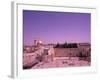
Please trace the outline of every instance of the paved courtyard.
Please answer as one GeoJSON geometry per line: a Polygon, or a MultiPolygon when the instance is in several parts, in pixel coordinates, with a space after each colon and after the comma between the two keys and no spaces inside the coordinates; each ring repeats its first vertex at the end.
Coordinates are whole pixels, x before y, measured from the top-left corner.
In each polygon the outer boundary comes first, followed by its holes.
{"type": "Polygon", "coordinates": [[[46,61],[42,62],[41,62],[32,67],[33,69],[44,68],[54,68],[58,67],[56,68],[61,67],[77,67],[84,66],[82,67],[86,66],[90,66],[90,62],[82,60],[78,60],[77,56],[76,58],[73,58],[69,60],[65,60],[61,59],[53,61],[48,62],[50,61],[44,62],[46,61]]]}

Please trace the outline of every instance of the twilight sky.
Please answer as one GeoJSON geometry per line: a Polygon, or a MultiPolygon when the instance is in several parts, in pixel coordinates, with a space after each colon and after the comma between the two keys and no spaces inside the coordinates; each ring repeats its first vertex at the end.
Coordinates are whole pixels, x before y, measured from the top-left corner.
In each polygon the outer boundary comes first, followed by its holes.
{"type": "Polygon", "coordinates": [[[58,43],[56,42],[62,43],[66,41],[67,42],[91,42],[91,14],[89,13],[79,13],[71,12],[73,13],[69,12],[59,12],[43,11],[39,11],[27,10],[23,10],[23,32],[24,38],[23,38],[25,46],[26,45],[32,45],[34,41],[34,39],[41,40],[44,42],[42,43],[58,43]]]}

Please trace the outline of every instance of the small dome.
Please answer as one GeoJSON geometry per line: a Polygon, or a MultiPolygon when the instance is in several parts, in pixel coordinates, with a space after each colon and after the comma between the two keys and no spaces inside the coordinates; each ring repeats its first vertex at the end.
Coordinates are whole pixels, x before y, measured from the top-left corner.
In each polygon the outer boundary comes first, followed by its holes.
{"type": "Polygon", "coordinates": [[[42,44],[42,41],[38,41],[38,43],[42,44]]]}

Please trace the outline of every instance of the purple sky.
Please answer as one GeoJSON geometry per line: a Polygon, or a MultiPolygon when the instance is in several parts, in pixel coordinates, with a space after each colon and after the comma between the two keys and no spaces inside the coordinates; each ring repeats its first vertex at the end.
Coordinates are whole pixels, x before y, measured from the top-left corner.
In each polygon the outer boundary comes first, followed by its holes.
{"type": "Polygon", "coordinates": [[[56,42],[62,43],[66,41],[69,42],[90,42],[91,40],[91,14],[89,13],[79,13],[71,12],[73,13],[69,12],[59,12],[43,11],[39,11],[27,10],[23,10],[23,26],[24,44],[28,45],[33,44],[35,38],[36,39],[41,40],[45,43],[58,43],[56,42]]]}

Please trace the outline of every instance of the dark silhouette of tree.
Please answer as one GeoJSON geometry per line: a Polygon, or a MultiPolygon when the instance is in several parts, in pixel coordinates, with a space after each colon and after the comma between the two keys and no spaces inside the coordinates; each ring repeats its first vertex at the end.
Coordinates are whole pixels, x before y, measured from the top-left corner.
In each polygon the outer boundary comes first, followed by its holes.
{"type": "Polygon", "coordinates": [[[77,44],[75,43],[70,43],[66,46],[69,48],[77,48],[77,44]]]}
{"type": "Polygon", "coordinates": [[[60,46],[60,44],[58,42],[55,47],[55,48],[59,48],[60,46]]]}
{"type": "Polygon", "coordinates": [[[77,48],[77,43],[69,43],[68,45],[66,41],[64,44],[59,44],[58,42],[54,48],[77,48]]]}
{"type": "Polygon", "coordinates": [[[67,48],[67,42],[65,42],[62,46],[62,48],[67,48]]]}

